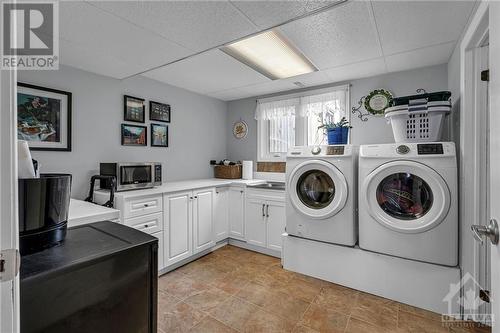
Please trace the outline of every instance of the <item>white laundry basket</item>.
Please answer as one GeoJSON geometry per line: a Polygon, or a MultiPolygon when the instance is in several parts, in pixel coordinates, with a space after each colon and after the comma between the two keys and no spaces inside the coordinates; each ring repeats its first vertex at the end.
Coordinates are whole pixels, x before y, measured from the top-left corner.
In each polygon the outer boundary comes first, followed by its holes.
{"type": "Polygon", "coordinates": [[[451,112],[451,101],[430,101],[426,98],[421,98],[417,99],[410,99],[406,105],[398,105],[385,109],[385,118],[391,123],[394,137],[396,143],[413,142],[433,142],[441,140],[442,132],[445,116],[451,112]]]}

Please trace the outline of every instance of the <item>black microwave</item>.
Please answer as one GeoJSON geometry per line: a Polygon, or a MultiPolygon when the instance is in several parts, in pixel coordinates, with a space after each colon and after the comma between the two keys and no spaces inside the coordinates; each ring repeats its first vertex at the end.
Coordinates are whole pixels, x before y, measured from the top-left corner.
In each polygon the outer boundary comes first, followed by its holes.
{"type": "MultiPolygon", "coordinates": [[[[100,163],[100,175],[109,176],[114,176],[116,180],[115,190],[120,191],[150,188],[156,186],[160,186],[162,183],[162,165],[158,162],[119,162],[115,163],[100,163]]],[[[111,181],[101,180],[100,187],[104,189],[110,189],[111,185],[111,181]]]]}

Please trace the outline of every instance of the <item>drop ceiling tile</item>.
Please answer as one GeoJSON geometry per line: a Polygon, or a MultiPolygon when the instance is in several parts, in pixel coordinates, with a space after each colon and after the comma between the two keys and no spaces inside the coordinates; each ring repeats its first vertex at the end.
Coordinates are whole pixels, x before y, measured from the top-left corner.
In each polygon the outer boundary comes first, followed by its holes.
{"type": "Polygon", "coordinates": [[[239,9],[254,23],[260,28],[263,29],[269,28],[285,22],[291,19],[298,17],[325,6],[338,2],[337,0],[313,1],[296,0],[280,1],[233,1],[230,2],[239,9]]]}
{"type": "Polygon", "coordinates": [[[328,69],[324,71],[324,74],[328,76],[331,82],[338,82],[357,79],[362,78],[369,77],[382,74],[387,73],[385,62],[383,58],[378,58],[370,60],[361,62],[337,67],[328,69]]]}
{"type": "Polygon", "coordinates": [[[92,4],[160,35],[185,47],[195,51],[201,51],[253,33],[257,31],[252,23],[227,1],[93,1],[92,4]]]}
{"type": "Polygon", "coordinates": [[[456,40],[459,38],[467,22],[474,5],[474,1],[372,1],[373,10],[380,36],[382,47],[385,55],[401,52],[423,47],[456,40]]]}
{"type": "Polygon", "coordinates": [[[222,91],[210,93],[206,94],[211,97],[219,99],[225,101],[235,100],[243,98],[248,97],[248,93],[243,92],[238,89],[231,89],[222,91]]]}
{"type": "MultiPolygon", "coordinates": [[[[119,59],[123,63],[129,64],[131,68],[138,68],[145,70],[188,55],[190,51],[163,38],[131,24],[84,2],[60,2],[60,37],[73,45],[77,45],[80,49],[85,49],[90,58],[85,61],[92,67],[92,63],[101,61],[100,55],[105,55],[109,58],[119,59]]],[[[115,72],[115,77],[122,78],[131,73],[126,69],[123,73],[115,72]]],[[[98,68],[101,64],[95,64],[98,68]]]]}
{"type": "Polygon", "coordinates": [[[453,42],[443,44],[392,55],[385,58],[387,66],[389,72],[393,72],[429,66],[447,63],[452,53],[456,43],[453,42]]]}
{"type": "Polygon", "coordinates": [[[279,28],[320,70],[360,61],[380,57],[381,52],[376,31],[368,2],[354,1],[334,8],[319,14],[289,23],[279,28]]]}
{"type": "Polygon", "coordinates": [[[269,82],[252,85],[243,87],[239,87],[238,90],[245,94],[245,97],[253,97],[260,96],[282,92],[293,90],[298,88],[292,82],[284,80],[277,80],[269,82]]]}
{"type": "Polygon", "coordinates": [[[151,78],[190,90],[202,93],[214,92],[262,82],[266,82],[270,81],[268,78],[253,70],[233,58],[218,50],[213,50],[146,73],[144,75],[151,78]]]}
{"type": "MultiPolygon", "coordinates": [[[[311,87],[324,84],[329,83],[331,82],[329,77],[322,71],[317,71],[315,72],[309,73],[296,76],[284,79],[283,80],[291,83],[298,82],[302,83],[305,87],[311,87]]],[[[300,86],[296,86],[295,88],[301,88],[300,86]]]]}
{"type": "Polygon", "coordinates": [[[103,54],[64,40],[60,40],[59,44],[60,48],[60,63],[87,71],[115,78],[125,77],[136,73],[142,70],[142,68],[136,65],[127,63],[106,53],[103,54]]]}

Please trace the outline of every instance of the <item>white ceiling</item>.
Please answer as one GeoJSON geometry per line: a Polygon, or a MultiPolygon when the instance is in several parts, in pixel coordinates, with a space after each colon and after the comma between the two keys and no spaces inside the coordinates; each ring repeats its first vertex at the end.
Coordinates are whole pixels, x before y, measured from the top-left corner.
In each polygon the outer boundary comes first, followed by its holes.
{"type": "Polygon", "coordinates": [[[60,3],[61,63],[116,78],[123,79],[137,74],[223,100],[230,100],[297,89],[296,82],[312,86],[439,64],[447,63],[474,7],[474,1],[350,1],[335,7],[330,6],[335,2],[326,0],[252,1],[235,1],[73,1],[60,3]],[[278,29],[320,69],[316,72],[286,79],[272,81],[217,49],[220,45],[284,23],[278,29]]]}

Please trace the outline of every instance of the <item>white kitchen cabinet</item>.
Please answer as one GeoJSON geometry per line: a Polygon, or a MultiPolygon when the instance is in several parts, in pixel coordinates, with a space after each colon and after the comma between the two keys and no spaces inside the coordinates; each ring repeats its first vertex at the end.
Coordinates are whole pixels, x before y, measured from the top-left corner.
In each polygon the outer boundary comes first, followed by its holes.
{"type": "Polygon", "coordinates": [[[230,228],[229,233],[229,237],[238,239],[245,240],[244,210],[245,202],[245,191],[243,187],[230,187],[228,197],[229,195],[228,205],[229,203],[229,224],[230,228]]]}
{"type": "Polygon", "coordinates": [[[226,187],[221,187],[215,189],[214,204],[214,233],[215,241],[217,242],[228,238],[229,232],[229,209],[228,205],[229,189],[226,187]]]}
{"type": "Polygon", "coordinates": [[[203,189],[199,190],[193,191],[193,241],[194,245],[193,252],[197,253],[210,248],[215,245],[213,229],[214,213],[214,204],[213,200],[215,189],[203,189]]]}
{"type": "Polygon", "coordinates": [[[271,190],[256,190],[250,189],[247,193],[245,216],[246,241],[250,244],[281,252],[282,245],[281,237],[285,230],[286,219],[285,208],[284,192],[271,190]]]}
{"type": "Polygon", "coordinates": [[[282,235],[285,231],[286,221],[285,206],[285,202],[272,201],[268,201],[266,207],[267,229],[267,248],[281,252],[282,248],[282,235]]]}
{"type": "Polygon", "coordinates": [[[246,216],[246,239],[249,244],[252,244],[257,246],[266,247],[267,220],[266,217],[266,202],[262,200],[258,199],[254,199],[248,198],[246,201],[246,210],[245,208],[246,216]]]}
{"type": "Polygon", "coordinates": [[[164,236],[163,231],[160,231],[153,234],[151,235],[158,239],[158,270],[160,270],[164,268],[165,267],[164,258],[164,236]]]}
{"type": "Polygon", "coordinates": [[[164,241],[165,265],[168,266],[187,258],[193,254],[192,233],[192,191],[187,191],[174,194],[165,194],[163,206],[164,208],[164,241]]]}

